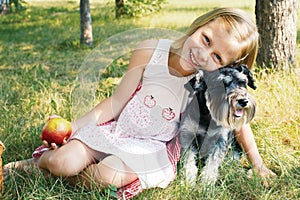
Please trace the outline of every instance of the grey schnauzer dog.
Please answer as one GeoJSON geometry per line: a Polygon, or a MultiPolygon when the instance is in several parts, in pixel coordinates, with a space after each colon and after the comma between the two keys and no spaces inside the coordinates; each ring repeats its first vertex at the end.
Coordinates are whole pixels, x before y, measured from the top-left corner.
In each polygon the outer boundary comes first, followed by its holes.
{"type": "Polygon", "coordinates": [[[189,81],[188,85],[191,91],[192,99],[185,112],[180,126],[180,139],[182,154],[182,165],[184,176],[190,184],[196,183],[198,173],[198,169],[196,159],[200,160],[205,159],[205,164],[200,175],[200,180],[206,184],[212,184],[216,182],[218,175],[218,169],[229,148],[234,140],[234,130],[240,129],[242,125],[251,121],[255,114],[255,99],[248,93],[247,84],[251,89],[256,89],[253,77],[246,65],[241,65],[233,67],[223,67],[216,71],[210,72],[200,70],[194,78],[189,81]]]}

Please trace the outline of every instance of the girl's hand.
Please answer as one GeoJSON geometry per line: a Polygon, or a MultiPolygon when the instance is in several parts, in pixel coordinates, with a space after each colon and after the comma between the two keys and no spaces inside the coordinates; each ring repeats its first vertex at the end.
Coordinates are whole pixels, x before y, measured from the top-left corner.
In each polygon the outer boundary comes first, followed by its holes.
{"type": "Polygon", "coordinates": [[[254,167],[254,170],[250,169],[251,170],[248,170],[247,174],[248,178],[252,178],[253,177],[253,173],[257,173],[262,179],[262,183],[264,187],[268,187],[270,182],[271,183],[273,182],[268,178],[272,178],[277,176],[274,172],[269,169],[264,165],[260,166],[262,167],[254,167]]]}
{"type": "Polygon", "coordinates": [[[43,140],[43,144],[44,146],[53,150],[58,148],[62,145],[64,145],[68,142],[66,141],[68,140],[64,139],[62,144],[60,145],[55,144],[57,143],[53,143],[49,144],[46,140],[43,140]]]}
{"type": "Polygon", "coordinates": [[[271,178],[276,176],[276,174],[265,166],[266,165],[262,165],[262,166],[258,168],[254,168],[255,172],[260,176],[263,178],[271,178]]]}

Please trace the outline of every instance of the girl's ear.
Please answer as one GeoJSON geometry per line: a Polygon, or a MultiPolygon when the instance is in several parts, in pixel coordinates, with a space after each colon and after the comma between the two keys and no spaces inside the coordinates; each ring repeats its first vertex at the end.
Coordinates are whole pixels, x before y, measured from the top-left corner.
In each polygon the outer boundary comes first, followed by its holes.
{"type": "Polygon", "coordinates": [[[248,80],[248,81],[247,85],[251,88],[255,90],[257,88],[254,82],[255,82],[255,81],[251,72],[247,66],[248,65],[242,64],[235,67],[235,69],[236,69],[240,72],[246,75],[248,80]]]}

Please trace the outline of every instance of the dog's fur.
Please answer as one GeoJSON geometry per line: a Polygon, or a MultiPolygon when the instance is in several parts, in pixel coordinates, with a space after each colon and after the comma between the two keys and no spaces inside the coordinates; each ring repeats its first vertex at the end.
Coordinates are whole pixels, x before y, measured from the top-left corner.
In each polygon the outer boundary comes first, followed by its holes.
{"type": "Polygon", "coordinates": [[[182,148],[182,166],[184,174],[189,183],[195,183],[197,179],[198,168],[196,164],[196,159],[205,159],[205,165],[200,175],[201,181],[207,184],[216,182],[218,175],[218,169],[234,138],[234,130],[240,129],[242,125],[251,121],[255,114],[255,103],[254,98],[247,92],[247,85],[253,89],[256,89],[252,75],[249,69],[244,65],[240,65],[235,67],[224,67],[212,72],[200,71],[187,85],[192,86],[191,94],[193,98],[187,107],[186,111],[183,116],[182,122],[180,126],[180,140],[182,148]]]}

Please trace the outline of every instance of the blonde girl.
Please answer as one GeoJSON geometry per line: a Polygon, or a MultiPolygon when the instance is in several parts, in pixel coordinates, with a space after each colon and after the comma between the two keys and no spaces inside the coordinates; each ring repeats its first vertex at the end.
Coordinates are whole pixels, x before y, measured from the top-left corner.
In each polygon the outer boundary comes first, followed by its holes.
{"type": "MultiPolygon", "coordinates": [[[[180,118],[189,100],[184,85],[200,69],[211,71],[238,60],[252,68],[256,57],[258,45],[258,34],[255,24],[250,16],[242,10],[231,8],[219,8],[202,15],[192,23],[185,36],[175,41],[165,39],[157,40],[147,40],[138,45],[131,57],[127,72],[113,95],[100,103],[88,113],[72,122],[73,132],[71,138],[60,147],[55,144],[49,144],[44,141],[44,146],[51,148],[43,152],[43,147],[36,150],[33,160],[20,161],[6,165],[6,169],[13,167],[21,168],[32,164],[57,176],[67,177],[70,182],[76,184],[80,183],[88,187],[94,185],[98,187],[106,187],[111,184],[119,188],[119,194],[125,198],[133,196],[144,189],[156,187],[166,188],[176,175],[176,167],[179,157],[178,129],[180,118]]],[[[243,148],[257,173],[264,177],[272,176],[275,174],[265,166],[259,153],[249,123],[236,132],[237,140],[243,148]]]]}

